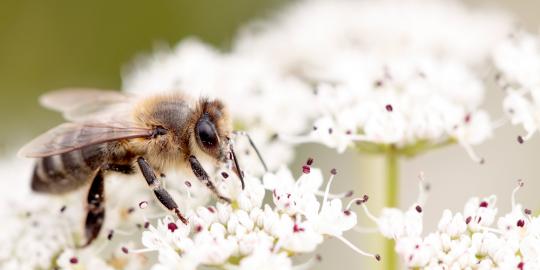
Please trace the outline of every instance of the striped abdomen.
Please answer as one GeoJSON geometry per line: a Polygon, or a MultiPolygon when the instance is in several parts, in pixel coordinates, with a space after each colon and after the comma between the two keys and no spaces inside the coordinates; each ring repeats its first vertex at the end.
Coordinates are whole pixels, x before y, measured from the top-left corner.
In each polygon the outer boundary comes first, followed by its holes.
{"type": "Polygon", "coordinates": [[[34,171],[31,184],[32,190],[39,192],[58,194],[72,191],[84,185],[94,178],[99,169],[106,161],[105,149],[106,144],[90,146],[77,150],[57,155],[50,156],[38,159],[34,171]]]}

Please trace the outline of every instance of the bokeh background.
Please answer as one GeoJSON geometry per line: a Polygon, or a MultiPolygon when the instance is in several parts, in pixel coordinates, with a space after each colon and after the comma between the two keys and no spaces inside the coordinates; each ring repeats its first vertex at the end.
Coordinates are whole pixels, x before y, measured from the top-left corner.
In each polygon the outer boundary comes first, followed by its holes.
{"type": "MultiPolygon", "coordinates": [[[[219,48],[227,49],[240,26],[255,19],[270,16],[288,1],[282,0],[255,1],[251,0],[200,0],[196,1],[164,0],[75,1],[69,0],[36,1],[28,0],[1,0],[0,5],[0,124],[0,155],[9,158],[27,140],[62,121],[59,115],[41,108],[36,100],[39,95],[53,89],[71,86],[80,86],[113,89],[120,89],[122,69],[135,59],[137,55],[150,53],[159,46],[173,46],[185,37],[196,37],[219,48]]],[[[434,229],[443,209],[461,210],[466,200],[472,196],[498,195],[500,213],[510,210],[510,194],[518,179],[524,179],[527,187],[520,192],[518,198],[526,206],[532,209],[540,209],[540,197],[536,194],[540,187],[540,167],[538,163],[540,156],[540,138],[536,137],[521,146],[517,143],[516,136],[523,133],[520,128],[506,125],[495,132],[495,137],[475,149],[487,160],[483,166],[471,161],[461,147],[452,146],[401,162],[401,202],[403,208],[414,202],[417,194],[417,174],[422,170],[433,188],[425,210],[426,230],[434,229]]],[[[306,145],[299,148],[297,167],[308,156],[315,157],[317,164],[327,170],[335,166],[340,173],[335,190],[346,190],[354,188],[356,193],[369,192],[372,198],[377,196],[377,182],[382,161],[376,157],[347,152],[343,156],[321,146],[306,145]]],[[[345,268],[379,269],[368,259],[358,256],[338,241],[327,241],[319,251],[324,258],[318,269],[345,268]]],[[[537,12],[540,8],[540,2],[531,0],[470,0],[467,5],[498,7],[516,14],[527,29],[537,31],[540,21],[537,12]]],[[[485,106],[493,116],[503,116],[501,108],[502,93],[495,87],[488,89],[485,106]]],[[[362,248],[377,252],[376,237],[351,232],[346,236],[362,248]]],[[[11,179],[0,179],[2,187],[11,179]]],[[[378,212],[378,206],[373,204],[372,211],[378,212]]],[[[360,219],[367,219],[360,212],[360,219]]]]}

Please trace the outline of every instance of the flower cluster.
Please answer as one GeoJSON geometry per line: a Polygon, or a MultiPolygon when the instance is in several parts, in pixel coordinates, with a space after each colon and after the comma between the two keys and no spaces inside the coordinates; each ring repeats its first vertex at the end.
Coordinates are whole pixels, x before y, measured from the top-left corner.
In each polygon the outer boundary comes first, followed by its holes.
{"type": "MultiPolygon", "coordinates": [[[[330,188],[337,171],[332,169],[330,178],[322,191],[323,175],[319,169],[311,167],[313,159],[303,166],[301,176],[296,180],[287,168],[282,167],[275,173],[268,173],[261,179],[246,174],[244,191],[237,176],[224,168],[216,171],[214,181],[221,194],[234,200],[231,204],[218,202],[209,204],[212,196],[200,182],[177,181],[186,177],[179,174],[169,174],[167,184],[171,193],[180,204],[189,221],[188,225],[170,216],[165,216],[143,181],[110,174],[107,180],[107,213],[101,235],[90,247],[82,247],[84,240],[81,223],[84,218],[84,211],[80,201],[85,192],[78,192],[58,198],[29,193],[28,181],[18,181],[4,198],[10,203],[2,205],[1,217],[4,223],[0,252],[0,269],[150,269],[196,269],[201,265],[232,269],[306,269],[318,261],[318,255],[301,265],[293,266],[291,256],[312,253],[328,237],[339,239],[358,253],[380,259],[378,255],[365,253],[350,243],[342,234],[356,226],[357,216],[350,208],[358,200],[363,202],[368,199],[357,199],[343,206],[342,199],[352,196],[352,192],[331,195],[330,188]],[[264,205],[265,198],[274,202],[264,205]]],[[[30,163],[4,162],[2,166],[21,169],[5,171],[31,171],[30,163]]],[[[9,179],[19,179],[22,175],[14,176],[9,179]]]]}
{"type": "Polygon", "coordinates": [[[133,240],[126,236],[137,235],[137,220],[142,220],[142,216],[132,207],[133,201],[147,198],[135,181],[129,185],[125,185],[126,179],[108,179],[107,194],[109,199],[107,205],[107,215],[101,236],[94,244],[86,248],[81,248],[84,241],[84,237],[81,231],[84,218],[82,199],[85,195],[83,191],[59,197],[54,197],[31,192],[29,184],[32,162],[12,161],[4,161],[0,162],[0,170],[4,179],[9,179],[14,182],[2,194],[3,202],[0,206],[0,216],[3,222],[2,231],[0,238],[0,268],[8,270],[57,269],[127,269],[134,270],[145,269],[149,266],[146,258],[128,258],[120,250],[120,245],[128,245],[133,240]]]}
{"type": "Polygon", "coordinates": [[[220,52],[194,40],[182,41],[173,51],[162,51],[138,62],[124,77],[124,88],[128,91],[137,92],[178,89],[218,97],[229,104],[235,118],[256,137],[264,155],[274,157],[279,165],[292,157],[282,143],[318,142],[341,151],[352,145],[356,145],[367,151],[382,151],[376,146],[393,144],[412,155],[424,149],[458,141],[479,162],[469,146],[481,143],[490,137],[493,126],[487,113],[480,108],[484,94],[484,83],[477,67],[485,63],[493,45],[507,33],[509,21],[505,15],[495,12],[480,12],[467,9],[456,2],[415,0],[407,1],[384,0],[380,1],[301,1],[284,10],[274,19],[254,23],[241,31],[230,52],[220,52]]]}
{"type": "MultiPolygon", "coordinates": [[[[246,190],[234,186],[223,192],[234,199],[232,204],[217,203],[211,206],[199,207],[187,213],[189,224],[185,224],[169,216],[158,220],[157,225],[151,224],[142,236],[143,249],[128,251],[137,254],[152,251],[159,251],[159,264],[153,269],[195,269],[200,265],[214,266],[227,269],[306,269],[318,260],[316,256],[304,264],[293,266],[290,256],[313,252],[326,237],[333,237],[342,241],[358,253],[380,260],[380,256],[366,253],[351,244],[342,234],[356,226],[357,215],[350,210],[352,203],[361,199],[352,200],[348,205],[344,206],[340,197],[353,194],[330,195],[330,187],[337,171],[333,170],[323,193],[320,189],[324,179],[320,170],[311,167],[311,159],[303,168],[303,174],[296,181],[288,169],[282,168],[275,173],[269,173],[264,176],[262,181],[253,177],[246,177],[246,190]],[[272,196],[273,204],[263,204],[264,195],[272,196]]],[[[232,176],[225,172],[219,181],[223,183],[232,181],[232,176]]]]}
{"type": "Polygon", "coordinates": [[[540,36],[522,31],[516,31],[505,40],[498,45],[494,52],[493,57],[494,64],[500,72],[497,77],[498,82],[507,94],[503,102],[504,109],[511,119],[512,124],[522,125],[526,132],[525,136],[519,136],[517,140],[521,143],[527,140],[538,130],[540,123],[540,105],[539,101],[540,93],[540,36]]]}
{"type": "Polygon", "coordinates": [[[395,250],[402,258],[404,264],[411,269],[431,269],[435,270],[452,269],[540,269],[540,217],[532,215],[530,210],[515,202],[515,193],[524,184],[520,181],[518,187],[512,192],[512,211],[496,219],[497,212],[495,196],[480,198],[476,197],[469,199],[464,208],[463,212],[453,213],[449,210],[444,210],[436,231],[422,237],[423,223],[422,219],[423,199],[421,199],[404,212],[398,209],[384,209],[380,218],[372,215],[364,205],[365,212],[377,223],[379,231],[387,238],[395,239],[396,243],[395,250]]]}

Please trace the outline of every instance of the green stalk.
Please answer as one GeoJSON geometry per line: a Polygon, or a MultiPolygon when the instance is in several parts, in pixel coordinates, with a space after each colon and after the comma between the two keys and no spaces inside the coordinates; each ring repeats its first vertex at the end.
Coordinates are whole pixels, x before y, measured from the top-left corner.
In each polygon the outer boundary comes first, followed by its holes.
{"type": "MultiPolygon", "coordinates": [[[[385,154],[386,177],[385,190],[386,188],[385,196],[386,194],[385,207],[389,208],[393,208],[398,207],[399,193],[399,154],[396,149],[392,146],[390,146],[385,154]]],[[[394,270],[398,270],[398,261],[397,256],[394,249],[395,241],[391,239],[385,240],[383,263],[384,261],[385,267],[382,269],[394,270]]]]}

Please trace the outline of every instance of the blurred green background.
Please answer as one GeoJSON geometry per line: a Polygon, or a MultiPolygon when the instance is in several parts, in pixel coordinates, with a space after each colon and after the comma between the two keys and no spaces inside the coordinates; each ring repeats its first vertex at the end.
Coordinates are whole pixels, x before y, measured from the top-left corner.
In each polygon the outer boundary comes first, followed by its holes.
{"type": "Polygon", "coordinates": [[[61,116],[38,106],[37,98],[40,94],[60,87],[77,86],[117,89],[121,86],[121,69],[140,53],[150,53],[157,44],[162,43],[173,46],[180,40],[189,36],[195,36],[206,42],[222,48],[229,46],[238,28],[256,17],[266,16],[284,1],[280,0],[263,1],[243,0],[202,0],[196,1],[162,0],[78,1],[68,0],[36,1],[2,0],[0,6],[0,119],[2,126],[0,133],[0,152],[10,152],[16,150],[25,141],[61,121],[61,116]]]}

